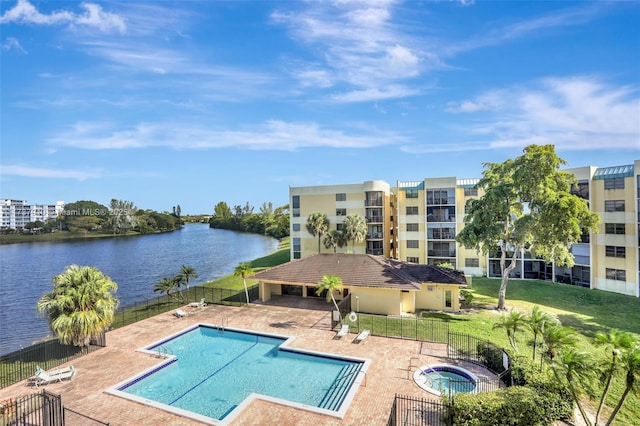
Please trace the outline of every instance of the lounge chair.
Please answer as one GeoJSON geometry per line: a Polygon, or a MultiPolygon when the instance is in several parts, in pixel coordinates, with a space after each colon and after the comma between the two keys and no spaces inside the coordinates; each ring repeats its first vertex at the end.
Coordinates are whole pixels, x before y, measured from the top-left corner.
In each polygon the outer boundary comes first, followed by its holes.
{"type": "Polygon", "coordinates": [[[187,316],[187,312],[182,309],[176,309],[176,311],[174,313],[175,316],[179,318],[182,318],[187,316]]]}
{"type": "Polygon", "coordinates": [[[63,380],[70,379],[75,376],[76,371],[73,366],[64,369],[54,370],[51,372],[47,372],[37,367],[35,378],[32,383],[36,387],[56,382],[60,382],[63,380]]]}
{"type": "Polygon", "coordinates": [[[191,307],[201,308],[205,306],[206,306],[205,298],[204,297],[199,301],[201,302],[192,302],[188,305],[191,307]]]}
{"type": "Polygon", "coordinates": [[[358,334],[354,340],[354,343],[360,343],[365,341],[369,335],[371,330],[365,329],[358,334]]]}
{"type": "Polygon", "coordinates": [[[343,324],[339,331],[336,333],[335,338],[339,339],[343,337],[348,334],[350,326],[347,324],[343,324]]]}

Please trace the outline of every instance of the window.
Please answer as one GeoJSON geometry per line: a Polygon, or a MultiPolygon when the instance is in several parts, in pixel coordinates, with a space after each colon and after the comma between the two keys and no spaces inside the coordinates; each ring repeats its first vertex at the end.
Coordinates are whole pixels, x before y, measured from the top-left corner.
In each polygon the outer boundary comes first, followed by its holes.
{"type": "Polygon", "coordinates": [[[625,201],[623,200],[607,200],[609,201],[605,201],[605,212],[621,212],[625,211],[625,201]]]}
{"type": "Polygon", "coordinates": [[[478,192],[477,188],[464,188],[464,196],[478,196],[478,192]]]}
{"type": "Polygon", "coordinates": [[[293,196],[292,197],[292,216],[295,217],[300,217],[300,196],[296,195],[295,195],[293,196]]]}
{"type": "Polygon", "coordinates": [[[346,193],[337,193],[336,196],[336,201],[346,201],[346,193]]]}
{"type": "Polygon", "coordinates": [[[417,257],[407,257],[406,260],[407,262],[412,263],[418,264],[419,262],[419,258],[417,257]]]}
{"type": "Polygon", "coordinates": [[[296,259],[300,259],[301,257],[301,239],[299,238],[293,238],[293,244],[292,242],[293,250],[293,258],[296,259]]]}
{"type": "Polygon", "coordinates": [[[407,207],[406,208],[406,215],[418,215],[418,206],[409,206],[407,207]]]}
{"type": "Polygon", "coordinates": [[[588,181],[579,181],[576,186],[572,187],[570,193],[584,199],[588,200],[589,198],[589,185],[588,181]]]}
{"type": "Polygon", "coordinates": [[[611,234],[624,235],[625,233],[625,224],[621,223],[606,223],[605,226],[605,233],[607,234],[611,234]]]}
{"type": "Polygon", "coordinates": [[[417,223],[407,223],[406,226],[406,231],[410,232],[414,232],[419,231],[419,224],[417,223]]]}
{"type": "Polygon", "coordinates": [[[336,216],[346,216],[347,213],[345,212],[347,211],[346,208],[337,208],[336,211],[336,216]]]}
{"type": "Polygon", "coordinates": [[[296,223],[292,224],[292,229],[295,233],[296,232],[300,231],[300,224],[296,223]]]}
{"type": "Polygon", "coordinates": [[[336,229],[337,231],[341,231],[343,230],[343,226],[345,226],[341,223],[337,223],[339,224],[336,224],[336,229]]]}
{"type": "Polygon", "coordinates": [[[419,240],[407,240],[406,243],[406,247],[409,248],[419,248],[419,240]]]}
{"type": "Polygon", "coordinates": [[[407,189],[405,192],[405,197],[408,198],[418,198],[418,189],[407,189]]]}
{"type": "Polygon", "coordinates": [[[605,190],[616,189],[624,189],[625,185],[623,176],[619,178],[615,178],[605,179],[604,184],[604,186],[605,190]]]}
{"type": "Polygon", "coordinates": [[[427,190],[427,205],[434,205],[455,204],[455,189],[439,189],[435,190],[427,190]]]}
{"type": "Polygon", "coordinates": [[[615,269],[611,268],[606,268],[606,278],[608,279],[622,281],[626,281],[626,271],[624,270],[615,269]]]}
{"type": "Polygon", "coordinates": [[[625,258],[626,252],[626,251],[625,247],[615,246],[606,246],[605,252],[607,257],[612,257],[625,258]]]}
{"type": "Polygon", "coordinates": [[[477,258],[466,258],[465,261],[465,267],[479,267],[479,259],[477,258]]]}
{"type": "Polygon", "coordinates": [[[445,308],[452,308],[452,290],[445,290],[445,308]]]}

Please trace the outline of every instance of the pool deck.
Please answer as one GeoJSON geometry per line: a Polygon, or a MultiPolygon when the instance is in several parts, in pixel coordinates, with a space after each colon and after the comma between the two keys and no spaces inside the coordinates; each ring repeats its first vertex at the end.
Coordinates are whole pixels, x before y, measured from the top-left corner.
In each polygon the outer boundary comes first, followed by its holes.
{"type": "MultiPolygon", "coordinates": [[[[330,329],[330,311],[316,309],[319,301],[297,302],[301,299],[281,297],[273,304],[252,304],[242,307],[211,305],[201,308],[183,307],[189,314],[184,318],[176,318],[170,311],[107,333],[107,347],[81,357],[71,362],[78,372],[72,380],[39,387],[60,395],[66,407],[115,426],[126,425],[148,425],[197,426],[203,423],[104,393],[106,389],[160,362],[158,358],[135,351],[140,348],[197,323],[218,324],[224,321],[226,326],[296,337],[289,346],[304,349],[372,359],[365,381],[356,394],[343,420],[256,399],[230,423],[235,426],[264,425],[294,426],[341,425],[386,425],[395,394],[438,400],[434,396],[419,388],[413,381],[413,373],[416,367],[432,363],[447,362],[445,345],[371,336],[362,343],[353,343],[356,335],[351,333],[338,340],[334,339],[336,332],[330,329]]],[[[31,394],[39,391],[21,382],[0,390],[0,400],[31,394]]],[[[473,364],[451,362],[469,369],[479,377],[492,377],[491,373],[473,364]]]]}

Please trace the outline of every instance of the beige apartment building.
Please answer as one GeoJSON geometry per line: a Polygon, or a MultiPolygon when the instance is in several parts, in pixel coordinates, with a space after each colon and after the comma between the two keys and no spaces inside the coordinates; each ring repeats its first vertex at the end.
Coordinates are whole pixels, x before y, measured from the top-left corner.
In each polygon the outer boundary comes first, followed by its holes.
{"type": "MultiPolygon", "coordinates": [[[[467,200],[481,196],[475,186],[479,179],[461,179],[454,177],[437,177],[414,181],[397,181],[395,188],[383,181],[370,181],[354,184],[290,187],[291,219],[291,259],[298,259],[318,252],[318,238],[311,235],[305,227],[308,216],[315,211],[326,213],[330,221],[330,230],[342,228],[342,222],[347,215],[358,214],[366,218],[368,230],[365,242],[336,249],[340,253],[372,254],[419,264],[449,263],[471,276],[500,277],[499,259],[463,247],[454,240],[464,225],[465,207],[467,200]]],[[[587,200],[592,211],[598,213],[601,218],[601,224],[597,233],[583,236],[582,240],[572,247],[575,263],[574,267],[557,267],[523,253],[511,277],[527,279],[538,279],[598,289],[640,297],[640,159],[632,164],[610,167],[580,167],[565,170],[574,174],[579,182],[574,192],[587,200]]],[[[320,244],[320,253],[332,253],[333,249],[320,244]]]]}

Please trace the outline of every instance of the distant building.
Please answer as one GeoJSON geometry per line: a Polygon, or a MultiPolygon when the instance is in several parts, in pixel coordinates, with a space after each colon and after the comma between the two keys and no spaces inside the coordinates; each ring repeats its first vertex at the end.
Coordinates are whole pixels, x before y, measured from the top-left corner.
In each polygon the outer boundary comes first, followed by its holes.
{"type": "MultiPolygon", "coordinates": [[[[349,214],[356,213],[366,218],[368,227],[366,240],[352,248],[351,243],[337,252],[378,255],[406,262],[431,265],[448,263],[470,275],[500,277],[499,259],[493,254],[484,256],[474,250],[462,247],[454,239],[464,226],[465,207],[467,200],[483,196],[474,188],[479,179],[459,179],[455,177],[437,177],[414,181],[398,182],[394,188],[384,181],[370,181],[358,184],[290,187],[291,219],[291,259],[303,258],[318,252],[317,237],[312,236],[305,228],[306,221],[311,212],[320,211],[329,217],[331,230],[341,228],[343,219],[349,214]]],[[[588,201],[590,209],[601,217],[601,225],[596,233],[583,235],[582,240],[572,246],[575,263],[571,268],[557,266],[532,257],[529,253],[523,253],[511,275],[515,278],[538,279],[592,288],[640,297],[640,159],[632,164],[601,168],[589,166],[567,169],[579,181],[574,193],[588,201]]],[[[321,253],[332,253],[333,249],[322,248],[321,253]]]]}
{"type": "Polygon", "coordinates": [[[23,228],[27,223],[39,221],[45,222],[49,219],[56,219],[64,210],[65,201],[57,201],[55,205],[29,204],[24,200],[0,199],[1,215],[0,229],[12,229],[23,228]]]}

